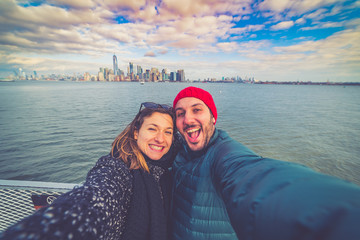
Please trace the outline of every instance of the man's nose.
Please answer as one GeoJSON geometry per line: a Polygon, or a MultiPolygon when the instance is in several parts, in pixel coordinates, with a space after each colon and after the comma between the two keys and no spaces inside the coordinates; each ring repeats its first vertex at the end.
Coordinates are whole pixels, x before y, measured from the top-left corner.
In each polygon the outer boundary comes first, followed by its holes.
{"type": "Polygon", "coordinates": [[[184,116],[184,123],[188,125],[192,123],[193,121],[193,114],[192,116],[191,112],[186,112],[184,116]]]}

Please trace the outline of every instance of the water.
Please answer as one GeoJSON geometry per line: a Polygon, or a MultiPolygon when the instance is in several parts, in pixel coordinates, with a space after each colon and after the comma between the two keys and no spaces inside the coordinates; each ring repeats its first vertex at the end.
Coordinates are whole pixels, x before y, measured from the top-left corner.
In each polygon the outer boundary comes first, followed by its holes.
{"type": "Polygon", "coordinates": [[[360,184],[360,87],[352,86],[304,86],[270,85],[163,83],[146,83],[142,86],[138,83],[62,82],[20,81],[0,84],[0,179],[10,179],[76,183],[84,181],[87,173],[99,157],[108,153],[115,138],[137,113],[141,102],[152,101],[171,104],[174,97],[180,90],[189,85],[201,87],[213,94],[218,110],[218,118],[217,127],[226,131],[235,139],[241,142],[260,155],[267,157],[300,163],[309,166],[318,171],[360,184]]]}

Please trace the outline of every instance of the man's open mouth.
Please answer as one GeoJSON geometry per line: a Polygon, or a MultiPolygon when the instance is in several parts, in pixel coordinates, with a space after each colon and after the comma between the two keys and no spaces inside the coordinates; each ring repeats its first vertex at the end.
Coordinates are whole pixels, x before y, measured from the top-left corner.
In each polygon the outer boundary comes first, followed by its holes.
{"type": "Polygon", "coordinates": [[[201,130],[200,126],[199,128],[193,128],[186,131],[187,135],[189,138],[189,140],[193,142],[194,141],[199,137],[201,130]]]}

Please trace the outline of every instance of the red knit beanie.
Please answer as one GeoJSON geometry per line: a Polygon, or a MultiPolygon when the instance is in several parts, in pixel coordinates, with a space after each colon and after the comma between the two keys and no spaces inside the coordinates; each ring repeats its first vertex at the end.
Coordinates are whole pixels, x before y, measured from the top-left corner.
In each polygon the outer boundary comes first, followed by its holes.
{"type": "Polygon", "coordinates": [[[192,97],[197,98],[203,101],[208,107],[213,115],[215,119],[215,124],[217,120],[217,110],[213,99],[210,93],[200,88],[194,87],[190,86],[192,87],[188,87],[180,91],[175,98],[173,102],[173,107],[175,110],[175,107],[178,101],[183,98],[188,97],[192,97]]]}

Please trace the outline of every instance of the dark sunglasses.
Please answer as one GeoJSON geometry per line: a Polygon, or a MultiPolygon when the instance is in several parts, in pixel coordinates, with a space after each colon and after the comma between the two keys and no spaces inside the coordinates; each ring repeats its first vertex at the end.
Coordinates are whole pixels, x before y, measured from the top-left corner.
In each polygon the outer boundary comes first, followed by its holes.
{"type": "Polygon", "coordinates": [[[139,111],[140,112],[143,106],[145,108],[155,109],[162,108],[166,110],[171,110],[171,106],[164,104],[159,104],[152,102],[143,102],[145,103],[141,103],[141,105],[139,111]]]}

